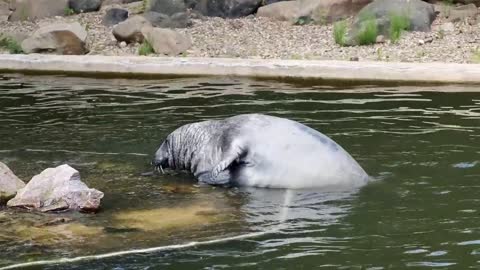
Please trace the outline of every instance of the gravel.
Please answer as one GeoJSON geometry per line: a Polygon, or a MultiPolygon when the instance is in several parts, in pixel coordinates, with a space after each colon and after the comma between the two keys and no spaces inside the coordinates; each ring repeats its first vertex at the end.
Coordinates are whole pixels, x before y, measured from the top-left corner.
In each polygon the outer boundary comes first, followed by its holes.
{"type": "MultiPolygon", "coordinates": [[[[204,18],[193,20],[193,26],[185,29],[176,30],[191,37],[193,46],[182,56],[200,57],[262,58],[320,60],[388,61],[403,62],[439,62],[472,63],[480,62],[480,26],[476,21],[455,22],[453,31],[445,31],[441,28],[452,30],[451,27],[442,27],[447,21],[439,16],[432,26],[432,31],[427,33],[419,32],[404,33],[398,43],[392,44],[388,40],[384,43],[366,46],[342,47],[336,44],[333,39],[333,25],[307,25],[299,26],[291,24],[253,16],[238,19],[204,18]]],[[[85,27],[88,33],[87,44],[91,55],[137,55],[139,44],[131,44],[127,45],[118,43],[112,35],[112,27],[105,26],[101,23],[107,7],[98,12],[81,14],[72,16],[48,18],[35,23],[29,22],[0,22],[0,32],[28,35],[42,25],[54,22],[68,22],[77,21],[85,27]]],[[[133,4],[123,5],[132,13],[138,13],[140,6],[133,4]]]]}

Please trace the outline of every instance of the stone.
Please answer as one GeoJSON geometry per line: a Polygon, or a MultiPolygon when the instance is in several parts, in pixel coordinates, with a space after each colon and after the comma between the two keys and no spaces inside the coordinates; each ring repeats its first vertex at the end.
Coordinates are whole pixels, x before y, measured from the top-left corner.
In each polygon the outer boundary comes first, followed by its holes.
{"type": "Polygon", "coordinates": [[[127,43],[124,41],[123,41],[119,43],[120,48],[123,48],[127,47],[127,43]]]}
{"type": "Polygon", "coordinates": [[[256,15],[259,17],[265,17],[281,21],[288,21],[294,24],[301,15],[299,2],[295,1],[283,1],[279,2],[260,7],[258,10],[256,15]]]}
{"type": "Polygon", "coordinates": [[[262,4],[262,0],[196,0],[193,4],[191,0],[188,5],[189,6],[198,11],[203,15],[207,16],[227,18],[235,18],[247,16],[253,14],[262,4]]]}
{"type": "Polygon", "coordinates": [[[11,11],[10,10],[10,4],[8,2],[1,0],[0,1],[0,22],[5,21],[7,21],[9,16],[10,16],[11,11]]]}
{"type": "Polygon", "coordinates": [[[14,174],[4,163],[0,162],[0,204],[6,203],[9,199],[14,197],[16,195],[17,191],[24,187],[25,183],[14,174]]]}
{"type": "Polygon", "coordinates": [[[108,10],[107,10],[102,20],[102,24],[106,26],[112,26],[124,21],[127,20],[128,16],[128,11],[124,9],[118,8],[112,8],[108,10]]]}
{"type": "Polygon", "coordinates": [[[289,1],[293,1],[291,0],[263,0],[262,4],[265,5],[270,5],[275,3],[289,1]]]}
{"type": "Polygon", "coordinates": [[[151,0],[147,3],[150,5],[146,7],[146,11],[151,11],[167,15],[168,16],[181,12],[186,12],[187,9],[184,0],[151,0]]]}
{"type": "Polygon", "coordinates": [[[28,20],[33,21],[48,17],[59,16],[64,16],[66,11],[68,8],[68,0],[12,0],[11,7],[13,11],[9,18],[9,21],[21,21],[28,20]]]}
{"type": "Polygon", "coordinates": [[[170,29],[147,27],[142,28],[142,32],[145,38],[150,44],[156,53],[171,56],[175,56],[185,52],[191,47],[191,42],[190,38],[170,29]]]}
{"type": "Polygon", "coordinates": [[[163,28],[186,28],[192,24],[190,19],[188,13],[184,12],[176,13],[170,16],[157,12],[149,11],[142,14],[153,26],[163,28]]]}
{"type": "Polygon", "coordinates": [[[436,14],[433,5],[419,0],[376,0],[364,7],[355,17],[353,21],[353,24],[347,36],[346,45],[357,45],[358,41],[357,40],[358,33],[365,27],[365,23],[374,20],[377,27],[377,35],[390,36],[390,21],[393,15],[404,17],[409,22],[405,30],[411,31],[427,32],[431,30],[431,25],[436,17],[436,14]]]}
{"type": "Polygon", "coordinates": [[[78,171],[66,164],[53,168],[49,168],[32,178],[25,187],[20,190],[14,198],[7,202],[7,206],[14,207],[20,207],[36,209],[42,211],[76,210],[81,211],[92,212],[97,211],[104,194],[98,190],[90,188],[80,180],[80,175],[78,171]]]}
{"type": "Polygon", "coordinates": [[[385,43],[386,41],[386,39],[384,35],[378,35],[376,38],[376,43],[385,43]]]}
{"type": "Polygon", "coordinates": [[[35,31],[35,32],[21,43],[21,47],[25,53],[30,53],[53,52],[57,54],[70,55],[81,55],[87,53],[88,51],[85,45],[87,33],[83,27],[77,22],[72,23],[58,23],[44,26],[35,31]]]}
{"type": "Polygon", "coordinates": [[[363,8],[368,4],[372,2],[372,0],[331,0],[327,1],[321,0],[298,0],[300,7],[300,16],[305,17],[309,17],[317,24],[324,24],[333,22],[345,19],[356,14],[363,8]]]}
{"type": "Polygon", "coordinates": [[[441,25],[440,26],[440,30],[446,32],[453,32],[455,31],[455,27],[453,23],[452,22],[448,22],[446,23],[445,23],[441,25]]]}
{"type": "Polygon", "coordinates": [[[94,12],[99,10],[102,4],[102,0],[69,0],[69,7],[76,13],[81,13],[94,12]]]}
{"type": "Polygon", "coordinates": [[[456,7],[450,9],[444,14],[448,21],[453,22],[465,21],[469,18],[476,18],[479,14],[480,13],[477,7],[473,4],[467,4],[469,5],[465,5],[456,7]]]}
{"type": "Polygon", "coordinates": [[[150,22],[142,16],[136,15],[129,18],[125,21],[118,24],[113,28],[113,34],[117,41],[124,41],[128,43],[136,43],[134,42],[140,43],[144,41],[144,36],[141,31],[143,27],[147,26],[151,26],[150,22]]]}

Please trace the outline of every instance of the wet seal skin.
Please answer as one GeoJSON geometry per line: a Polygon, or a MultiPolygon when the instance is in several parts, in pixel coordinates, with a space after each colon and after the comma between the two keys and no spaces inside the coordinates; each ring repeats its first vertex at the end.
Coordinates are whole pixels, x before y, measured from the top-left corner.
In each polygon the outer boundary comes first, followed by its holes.
{"type": "Polygon", "coordinates": [[[188,124],[180,127],[168,135],[157,150],[152,164],[161,172],[165,168],[188,171],[201,183],[213,185],[244,186],[250,186],[272,188],[291,188],[295,189],[337,187],[356,188],[366,184],[369,178],[367,174],[361,167],[341,146],[325,135],[303,124],[284,118],[260,114],[244,114],[220,120],[212,120],[188,124]]]}

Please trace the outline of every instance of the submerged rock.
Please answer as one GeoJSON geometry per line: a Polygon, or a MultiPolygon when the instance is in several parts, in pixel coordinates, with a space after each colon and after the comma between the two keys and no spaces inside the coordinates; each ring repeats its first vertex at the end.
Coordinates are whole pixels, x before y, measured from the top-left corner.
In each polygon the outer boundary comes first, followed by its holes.
{"type": "Polygon", "coordinates": [[[181,207],[163,208],[148,210],[144,210],[130,211],[117,214],[113,217],[117,220],[117,226],[128,228],[133,228],[145,231],[151,231],[187,228],[193,226],[201,226],[211,224],[222,219],[221,213],[212,205],[192,205],[194,206],[181,207]]]}
{"type": "Polygon", "coordinates": [[[4,163],[0,162],[0,204],[6,203],[9,199],[14,197],[19,189],[25,187],[25,183],[14,174],[4,163]]]}
{"type": "Polygon", "coordinates": [[[100,206],[100,202],[104,195],[103,193],[95,189],[90,188],[80,180],[79,172],[68,165],[64,164],[55,168],[48,168],[38,175],[34,176],[26,186],[18,192],[16,196],[6,204],[9,206],[14,207],[34,208],[44,212],[49,211],[67,210],[67,209],[83,211],[96,211],[100,206]]]}
{"type": "Polygon", "coordinates": [[[61,244],[67,242],[79,243],[83,241],[97,239],[105,234],[103,227],[93,226],[89,226],[76,222],[69,223],[67,222],[58,224],[39,226],[33,226],[21,225],[16,227],[14,232],[16,236],[25,241],[25,240],[35,242],[36,244],[47,245],[61,244]]]}

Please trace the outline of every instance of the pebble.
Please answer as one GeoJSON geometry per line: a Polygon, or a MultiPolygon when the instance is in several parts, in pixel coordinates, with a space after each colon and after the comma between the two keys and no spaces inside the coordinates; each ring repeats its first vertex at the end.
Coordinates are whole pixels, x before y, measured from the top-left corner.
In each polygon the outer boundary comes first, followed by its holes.
{"type": "Polygon", "coordinates": [[[124,41],[123,41],[119,43],[120,48],[123,48],[127,47],[127,43],[124,41]]]}

